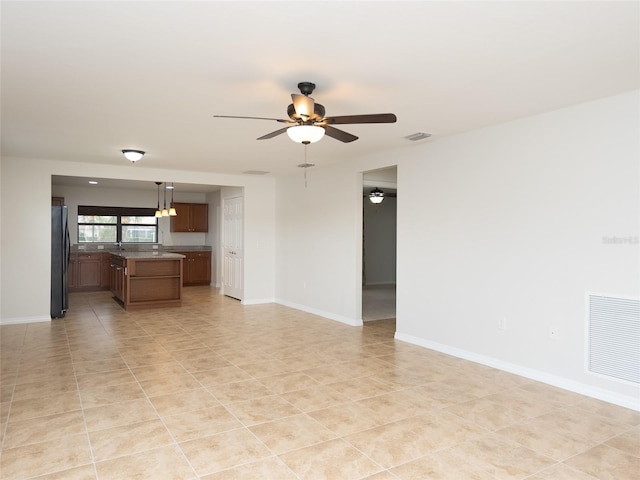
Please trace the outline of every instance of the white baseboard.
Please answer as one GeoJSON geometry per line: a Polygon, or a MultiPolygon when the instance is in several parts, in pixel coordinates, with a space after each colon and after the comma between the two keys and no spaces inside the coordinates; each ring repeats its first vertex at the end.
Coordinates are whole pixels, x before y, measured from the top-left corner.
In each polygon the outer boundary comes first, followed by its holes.
{"type": "Polygon", "coordinates": [[[399,340],[467,360],[548,384],[560,388],[634,410],[640,411],[640,398],[618,394],[602,389],[537,370],[471,352],[398,332],[396,332],[394,338],[399,340]]]}
{"type": "Polygon", "coordinates": [[[0,325],[5,325],[22,324],[33,323],[50,322],[53,320],[48,316],[32,316],[30,317],[22,317],[6,318],[0,319],[0,325]]]}
{"type": "Polygon", "coordinates": [[[362,326],[363,324],[361,319],[355,319],[338,315],[328,312],[311,308],[307,306],[294,303],[282,300],[276,299],[275,303],[292,308],[316,315],[332,320],[340,322],[350,326],[362,326]]]}
{"type": "Polygon", "coordinates": [[[272,298],[268,299],[253,299],[243,300],[241,301],[242,305],[255,305],[262,304],[275,303],[275,300],[272,298]]]}

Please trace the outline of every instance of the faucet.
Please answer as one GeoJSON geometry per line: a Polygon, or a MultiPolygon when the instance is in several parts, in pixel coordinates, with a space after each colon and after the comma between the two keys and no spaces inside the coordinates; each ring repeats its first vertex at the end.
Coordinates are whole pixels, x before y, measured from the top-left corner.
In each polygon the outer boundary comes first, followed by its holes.
{"type": "Polygon", "coordinates": [[[118,242],[116,242],[115,245],[116,246],[118,250],[124,250],[123,245],[122,247],[122,242],[120,241],[118,242]]]}

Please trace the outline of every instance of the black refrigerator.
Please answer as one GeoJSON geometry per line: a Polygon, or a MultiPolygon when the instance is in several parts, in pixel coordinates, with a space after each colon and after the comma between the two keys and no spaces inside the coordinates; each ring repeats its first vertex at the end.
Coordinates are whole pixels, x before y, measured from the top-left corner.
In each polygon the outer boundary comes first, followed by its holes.
{"type": "Polygon", "coordinates": [[[67,276],[69,263],[70,249],[69,235],[67,222],[68,214],[67,206],[52,206],[52,219],[51,230],[52,234],[51,271],[51,318],[60,318],[64,316],[68,308],[67,276]]]}

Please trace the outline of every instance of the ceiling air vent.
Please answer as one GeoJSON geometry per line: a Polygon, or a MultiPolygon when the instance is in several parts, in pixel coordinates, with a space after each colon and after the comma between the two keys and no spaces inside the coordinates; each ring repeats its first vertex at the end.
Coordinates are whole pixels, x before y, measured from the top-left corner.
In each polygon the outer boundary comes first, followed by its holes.
{"type": "Polygon", "coordinates": [[[431,133],[421,132],[419,132],[403,137],[411,141],[416,141],[424,139],[431,137],[431,133]]]}
{"type": "Polygon", "coordinates": [[[246,170],[248,171],[244,171],[243,174],[252,175],[265,175],[271,173],[267,171],[255,170],[246,170]]]}

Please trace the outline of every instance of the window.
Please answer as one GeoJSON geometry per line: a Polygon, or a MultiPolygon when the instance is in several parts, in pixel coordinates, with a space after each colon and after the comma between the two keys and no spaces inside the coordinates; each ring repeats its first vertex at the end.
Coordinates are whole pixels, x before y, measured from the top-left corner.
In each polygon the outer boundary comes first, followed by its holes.
{"type": "Polygon", "coordinates": [[[114,207],[88,206],[78,206],[78,243],[114,243],[118,242],[129,243],[158,243],[158,226],[154,208],[114,207]]]}

